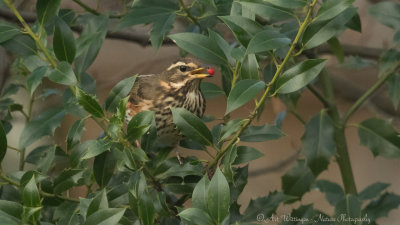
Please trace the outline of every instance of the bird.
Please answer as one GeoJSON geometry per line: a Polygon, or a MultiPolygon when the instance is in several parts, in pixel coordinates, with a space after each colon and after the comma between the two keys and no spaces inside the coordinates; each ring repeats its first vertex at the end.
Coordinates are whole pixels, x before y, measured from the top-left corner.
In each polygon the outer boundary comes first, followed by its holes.
{"type": "MultiPolygon", "coordinates": [[[[158,139],[164,146],[175,147],[177,146],[182,137],[173,122],[173,118],[171,108],[177,108],[182,107],[199,117],[203,117],[206,107],[205,99],[200,89],[201,82],[204,78],[213,76],[215,70],[209,67],[203,66],[196,60],[192,58],[184,58],[176,61],[162,72],[158,74],[138,75],[130,93],[126,107],[126,121],[127,123],[138,113],[142,111],[154,111],[158,139]]],[[[179,153],[176,154],[181,164],[179,153]]]]}

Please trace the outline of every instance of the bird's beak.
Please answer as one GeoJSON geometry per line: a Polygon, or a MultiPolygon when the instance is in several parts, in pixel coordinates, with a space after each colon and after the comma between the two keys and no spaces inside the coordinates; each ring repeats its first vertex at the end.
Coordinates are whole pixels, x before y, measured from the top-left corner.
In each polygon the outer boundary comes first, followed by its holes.
{"type": "Polygon", "coordinates": [[[211,77],[211,75],[207,73],[207,70],[208,69],[200,67],[202,68],[198,68],[190,72],[189,76],[195,79],[203,79],[207,77],[211,77]]]}

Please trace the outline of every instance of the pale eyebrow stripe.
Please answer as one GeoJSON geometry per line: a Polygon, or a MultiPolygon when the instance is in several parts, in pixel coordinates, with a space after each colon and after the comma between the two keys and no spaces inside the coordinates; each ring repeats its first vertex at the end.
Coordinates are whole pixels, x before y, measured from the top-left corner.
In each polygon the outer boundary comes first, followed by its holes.
{"type": "Polygon", "coordinates": [[[171,65],[167,70],[168,71],[169,71],[174,68],[178,66],[185,65],[187,64],[183,62],[178,62],[176,63],[171,65]]]}

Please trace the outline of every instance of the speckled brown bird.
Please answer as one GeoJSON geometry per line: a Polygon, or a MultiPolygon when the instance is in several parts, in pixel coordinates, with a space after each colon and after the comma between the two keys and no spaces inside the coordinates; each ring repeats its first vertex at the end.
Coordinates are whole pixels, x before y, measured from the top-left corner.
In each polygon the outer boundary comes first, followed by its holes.
{"type": "Polygon", "coordinates": [[[141,111],[154,111],[158,137],[160,142],[165,145],[173,147],[177,145],[180,139],[179,131],[176,129],[170,108],[175,108],[182,107],[193,113],[199,117],[203,116],[206,105],[204,97],[200,90],[200,84],[203,78],[213,75],[213,70],[205,67],[201,67],[197,61],[190,58],[178,60],[170,66],[163,72],[159,74],[143,75],[139,75],[130,93],[130,97],[127,104],[126,119],[128,123],[134,115],[141,111]]]}

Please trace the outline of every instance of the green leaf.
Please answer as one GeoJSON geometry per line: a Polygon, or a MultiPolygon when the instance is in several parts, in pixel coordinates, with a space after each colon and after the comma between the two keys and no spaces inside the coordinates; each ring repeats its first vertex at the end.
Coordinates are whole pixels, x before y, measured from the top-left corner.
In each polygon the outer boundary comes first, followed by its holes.
{"type": "Polygon", "coordinates": [[[174,122],[182,133],[186,136],[202,144],[209,146],[211,146],[213,142],[213,138],[211,133],[209,129],[207,127],[201,120],[201,119],[196,116],[185,109],[183,108],[173,108],[171,109],[173,116],[173,120],[174,122]]]}
{"type": "Polygon", "coordinates": [[[155,215],[155,211],[152,199],[148,193],[144,193],[141,197],[140,195],[139,204],[138,202],[139,212],[139,216],[142,225],[153,225],[154,223],[155,215]]]}
{"type": "Polygon", "coordinates": [[[346,27],[353,30],[361,33],[362,32],[362,28],[361,21],[359,13],[357,13],[357,15],[356,13],[348,23],[347,21],[346,27]]]}
{"type": "MultiPolygon", "coordinates": [[[[11,201],[1,200],[0,201],[0,218],[1,216],[5,216],[7,217],[13,221],[17,222],[16,224],[20,224],[19,222],[21,222],[20,219],[23,212],[23,206],[19,203],[11,201]]],[[[1,219],[0,221],[1,223],[1,219]]]]}
{"type": "Polygon", "coordinates": [[[26,81],[27,85],[27,88],[31,96],[33,96],[33,94],[37,87],[41,84],[42,78],[46,76],[48,69],[48,67],[44,66],[40,66],[33,70],[31,74],[29,74],[26,81]]]}
{"type": "Polygon", "coordinates": [[[135,171],[131,176],[129,182],[129,192],[137,199],[139,199],[143,194],[145,190],[147,185],[146,183],[146,179],[142,171],[135,171]]]}
{"type": "Polygon", "coordinates": [[[260,25],[256,22],[248,18],[240,16],[220,16],[219,18],[230,28],[234,35],[237,41],[243,45],[243,46],[247,46],[250,41],[256,33],[258,33],[263,30],[261,25],[260,25]]]}
{"type": "Polygon", "coordinates": [[[175,12],[171,12],[169,15],[160,18],[154,22],[152,29],[150,33],[150,40],[153,47],[157,50],[160,48],[165,37],[172,28],[175,21],[176,16],[175,12]]]}
{"type": "Polygon", "coordinates": [[[311,186],[315,179],[315,178],[312,172],[309,167],[307,167],[304,160],[298,160],[296,165],[289,170],[281,179],[282,179],[282,187],[283,191],[285,194],[298,197],[300,199],[305,193],[309,191],[311,186]]]}
{"type": "Polygon", "coordinates": [[[76,90],[75,95],[80,105],[82,105],[85,110],[95,117],[102,118],[105,116],[102,108],[95,97],[96,96],[94,96],[87,94],[82,90],[78,88],[76,88],[76,90]]]}
{"type": "Polygon", "coordinates": [[[113,175],[116,163],[116,160],[112,151],[106,151],[96,156],[94,160],[93,167],[93,174],[97,184],[101,187],[105,187],[108,183],[112,177],[113,175]]]}
{"type": "Polygon", "coordinates": [[[400,51],[392,48],[388,50],[384,52],[383,52],[380,58],[379,71],[379,76],[381,76],[386,73],[392,70],[398,63],[400,59],[400,51]]]}
{"type": "Polygon", "coordinates": [[[307,164],[310,168],[315,176],[326,170],[330,162],[331,157],[336,154],[336,146],[334,136],[334,126],[333,122],[330,118],[325,111],[321,111],[321,113],[316,116],[314,116],[306,126],[306,131],[302,138],[302,149],[305,156],[307,160],[307,164]]]}
{"type": "Polygon", "coordinates": [[[106,193],[105,189],[103,189],[97,193],[96,194],[93,199],[91,199],[90,203],[87,208],[86,215],[86,217],[88,217],[98,211],[102,209],[107,209],[109,208],[107,196],[107,191],[106,193]]]}
{"type": "Polygon", "coordinates": [[[67,169],[69,170],[65,170],[59,175],[54,179],[54,193],[56,194],[60,194],[65,191],[78,184],[78,181],[82,178],[83,172],[82,170],[78,169],[67,169]]]}
{"type": "Polygon", "coordinates": [[[55,130],[61,123],[62,118],[67,114],[62,108],[53,108],[46,111],[41,114],[36,118],[32,120],[27,124],[22,132],[19,142],[20,149],[25,148],[39,139],[44,136],[53,135],[55,130]]]}
{"type": "Polygon", "coordinates": [[[228,183],[225,177],[219,168],[217,168],[214,175],[209,184],[207,201],[208,207],[208,211],[212,219],[218,224],[222,222],[229,213],[230,201],[230,192],[228,183]]]}
{"type": "Polygon", "coordinates": [[[225,114],[225,115],[231,112],[245,104],[252,99],[256,97],[259,92],[265,87],[265,83],[263,81],[251,80],[242,80],[235,84],[228,97],[227,104],[227,108],[225,114]]]}
{"type": "Polygon", "coordinates": [[[169,35],[169,38],[173,40],[180,48],[207,62],[219,65],[224,65],[228,63],[224,52],[220,48],[217,43],[216,43],[210,38],[204,35],[193,33],[181,33],[177,34],[169,35]]]}
{"type": "Polygon", "coordinates": [[[224,91],[218,86],[216,84],[208,82],[201,82],[200,88],[201,86],[201,91],[206,99],[212,99],[217,97],[221,95],[225,95],[224,91]]]}
{"type": "Polygon", "coordinates": [[[106,209],[101,209],[97,211],[88,217],[84,225],[117,225],[119,221],[120,221],[126,209],[122,208],[110,208],[106,209]]]}
{"type": "Polygon", "coordinates": [[[396,194],[392,193],[383,193],[385,194],[381,195],[378,199],[371,202],[363,209],[363,214],[367,214],[369,218],[373,221],[379,218],[388,216],[389,212],[394,209],[398,208],[400,204],[400,196],[396,194]]]}
{"type": "Polygon", "coordinates": [[[210,181],[207,175],[204,175],[202,179],[197,183],[193,191],[192,198],[192,207],[200,209],[206,212],[208,211],[207,201],[208,197],[208,189],[210,181]]]}
{"type": "Polygon", "coordinates": [[[369,13],[374,17],[381,23],[391,28],[396,30],[400,29],[400,4],[396,2],[386,1],[376,4],[372,5],[369,9],[369,13]]]}
{"type": "Polygon", "coordinates": [[[370,200],[376,198],[384,190],[391,185],[387,183],[377,182],[375,183],[374,183],[365,188],[364,190],[359,193],[358,197],[361,201],[370,200]]]}
{"type": "Polygon", "coordinates": [[[364,121],[358,125],[358,131],[361,145],[368,147],[372,152],[374,156],[381,156],[389,158],[400,158],[400,137],[399,133],[395,130],[389,122],[379,119],[375,118],[371,118],[364,121]]]}
{"type": "Polygon", "coordinates": [[[75,38],[74,37],[72,31],[68,25],[61,18],[57,18],[55,25],[54,35],[53,40],[53,44],[54,52],[58,60],[62,61],[66,61],[70,63],[70,64],[74,61],[76,50],[75,38]]]}
{"type": "Polygon", "coordinates": [[[213,222],[209,214],[205,211],[201,209],[197,208],[189,208],[179,213],[178,216],[179,216],[183,219],[197,225],[208,225],[213,224],[213,222]]]}
{"type": "Polygon", "coordinates": [[[37,53],[37,49],[35,41],[28,35],[24,34],[18,34],[11,39],[10,39],[2,43],[2,45],[5,49],[10,51],[18,55],[23,56],[28,56],[33,55],[37,53]]]}
{"type": "Polygon", "coordinates": [[[138,113],[129,121],[129,123],[127,127],[127,136],[128,140],[133,141],[134,141],[144,135],[150,128],[154,120],[154,115],[155,115],[154,111],[142,111],[138,113]]]}
{"type": "Polygon", "coordinates": [[[255,160],[265,155],[256,149],[251,147],[245,146],[238,146],[237,149],[237,156],[233,164],[240,164],[249,162],[253,160],[255,160]]]}
{"type": "Polygon", "coordinates": [[[243,80],[247,79],[251,79],[258,80],[259,78],[258,74],[259,76],[258,70],[259,66],[255,54],[250,54],[246,55],[241,64],[240,69],[240,76],[243,80]]]}
{"type": "Polygon", "coordinates": [[[293,9],[302,7],[306,6],[307,2],[306,0],[264,0],[264,1],[280,7],[293,9]]]}
{"type": "Polygon", "coordinates": [[[354,69],[358,69],[356,70],[363,69],[369,67],[375,67],[375,65],[372,61],[364,59],[358,56],[348,56],[350,57],[346,57],[344,61],[340,66],[347,68],[354,69]]]}
{"type": "Polygon", "coordinates": [[[65,85],[75,85],[77,84],[77,80],[75,75],[70,64],[67,62],[63,61],[59,63],[56,69],[55,69],[51,72],[50,73],[48,77],[53,82],[65,85]]]}
{"type": "Polygon", "coordinates": [[[259,53],[280,48],[284,46],[288,46],[290,44],[291,40],[284,35],[275,30],[271,30],[267,29],[257,33],[250,41],[248,45],[246,53],[247,52],[248,54],[255,53],[259,53]]]}
{"type": "Polygon", "coordinates": [[[310,49],[315,47],[325,42],[342,32],[345,27],[346,23],[356,14],[357,8],[351,7],[341,13],[331,20],[312,23],[310,26],[308,26],[303,35],[302,41],[305,49],[310,49]]]}
{"type": "Polygon", "coordinates": [[[82,157],[82,159],[88,159],[96,156],[99,155],[104,152],[110,150],[111,143],[108,140],[102,139],[98,140],[91,140],[87,142],[90,142],[87,147],[87,149],[85,153],[82,157]]]}
{"type": "Polygon", "coordinates": [[[57,14],[61,1],[62,0],[50,0],[52,1],[46,0],[38,0],[36,4],[37,19],[40,25],[43,26],[47,24],[52,21],[57,14]]]}
{"type": "Polygon", "coordinates": [[[275,192],[270,193],[266,196],[262,197],[260,197],[254,200],[252,198],[247,208],[243,214],[244,215],[243,220],[244,221],[248,222],[252,221],[256,221],[259,214],[261,214],[265,216],[265,218],[271,217],[276,211],[276,210],[280,204],[293,199],[293,197],[284,194],[280,192],[275,191],[275,192]]]}
{"type": "Polygon", "coordinates": [[[348,8],[352,6],[354,0],[329,0],[325,2],[324,2],[321,7],[318,11],[316,18],[313,19],[316,21],[324,21],[329,20],[337,16],[341,13],[348,8]]]}
{"type": "Polygon", "coordinates": [[[262,142],[270,140],[275,140],[280,138],[284,136],[284,135],[281,130],[277,127],[273,125],[269,125],[267,124],[263,126],[251,126],[247,127],[241,135],[239,140],[246,142],[262,142]]]}
{"type": "Polygon", "coordinates": [[[234,120],[230,120],[229,122],[222,126],[222,130],[221,128],[219,135],[217,137],[219,142],[223,141],[224,140],[229,137],[236,132],[244,121],[243,119],[232,119],[234,120]]]}
{"type": "MultiPolygon", "coordinates": [[[[356,196],[349,194],[347,194],[343,199],[339,201],[335,207],[335,210],[334,217],[337,218],[341,216],[345,218],[360,218],[361,216],[361,203],[356,196]]],[[[342,221],[340,224],[346,225],[355,224],[350,222],[345,221],[342,221]]],[[[370,218],[369,214],[368,217],[370,218]]]]}
{"type": "Polygon", "coordinates": [[[294,92],[304,87],[317,77],[324,67],[326,62],[324,59],[310,59],[300,63],[285,71],[279,78],[276,85],[279,94],[286,94],[294,92]]]}
{"type": "Polygon", "coordinates": [[[22,197],[24,205],[24,206],[31,207],[39,207],[40,205],[40,197],[38,189],[36,185],[35,177],[33,175],[32,177],[28,183],[25,186],[23,190],[23,194],[22,197]]]}
{"type": "Polygon", "coordinates": [[[20,28],[17,26],[13,24],[3,21],[1,21],[0,24],[0,43],[2,43],[13,38],[14,37],[18,34],[20,33],[20,28]]]}
{"type": "Polygon", "coordinates": [[[7,141],[6,133],[4,129],[3,125],[0,121],[0,164],[4,158],[8,147],[6,146],[8,146],[7,141]]]}
{"type": "Polygon", "coordinates": [[[239,2],[243,7],[248,9],[258,15],[270,21],[275,22],[281,21],[289,19],[292,19],[294,16],[290,10],[278,7],[266,2],[259,3],[255,2],[239,2]]]}
{"type": "Polygon", "coordinates": [[[81,139],[82,134],[84,130],[85,124],[85,120],[83,119],[79,120],[78,120],[73,124],[68,132],[66,141],[67,151],[71,150],[73,148],[78,144],[81,139]]]}
{"type": "Polygon", "coordinates": [[[388,89],[388,94],[392,102],[395,109],[397,110],[400,102],[400,73],[398,73],[391,76],[386,83],[387,83],[388,89]]]}
{"type": "Polygon", "coordinates": [[[335,206],[339,201],[345,197],[345,194],[341,186],[336,183],[326,180],[317,180],[313,186],[313,189],[317,189],[321,192],[325,193],[325,196],[328,201],[331,204],[329,205],[335,206]]]}
{"type": "Polygon", "coordinates": [[[341,44],[340,44],[339,40],[335,37],[334,37],[330,39],[329,39],[327,43],[329,44],[329,47],[332,52],[333,53],[334,53],[340,64],[344,62],[344,51],[341,44]]]}
{"type": "Polygon", "coordinates": [[[131,90],[134,84],[137,77],[138,76],[133,76],[122,80],[115,85],[111,90],[105,102],[105,109],[110,112],[116,112],[118,106],[121,99],[127,96],[131,90]]]}

